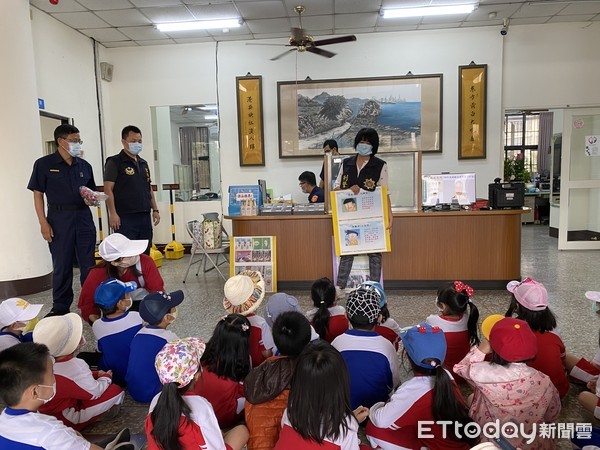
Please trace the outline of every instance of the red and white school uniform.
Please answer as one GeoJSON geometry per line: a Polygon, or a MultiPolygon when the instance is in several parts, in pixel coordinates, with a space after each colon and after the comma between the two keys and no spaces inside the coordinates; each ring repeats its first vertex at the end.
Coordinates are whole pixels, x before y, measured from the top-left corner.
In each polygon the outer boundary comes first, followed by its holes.
{"type": "Polygon", "coordinates": [[[576,380],[587,384],[590,381],[596,379],[600,376],[600,370],[597,368],[600,367],[600,349],[591,361],[581,358],[571,370],[569,375],[576,380]]]}
{"type": "Polygon", "coordinates": [[[447,346],[447,350],[445,359],[443,363],[443,367],[452,372],[453,376],[458,383],[464,383],[463,379],[455,374],[453,370],[454,365],[460,362],[466,356],[470,349],[470,338],[468,328],[468,322],[469,316],[465,314],[458,318],[449,317],[442,315],[431,315],[426,318],[426,322],[432,326],[437,326],[443,331],[447,346]]]}
{"type": "Polygon", "coordinates": [[[69,356],[54,363],[54,373],[56,380],[56,395],[52,400],[39,408],[40,413],[53,416],[60,420],[66,425],[78,431],[97,420],[112,407],[123,403],[124,391],[118,385],[113,385],[110,377],[106,376],[99,377],[89,369],[88,365],[83,360],[69,356]]]}
{"type": "Polygon", "coordinates": [[[347,417],[348,429],[346,433],[341,432],[337,439],[331,439],[327,438],[320,444],[313,440],[305,440],[298,432],[294,430],[289,421],[286,410],[283,415],[281,424],[282,426],[278,440],[273,450],[289,450],[293,449],[312,450],[350,450],[369,449],[369,447],[360,445],[360,441],[358,437],[358,422],[352,417],[347,417]]]}
{"type": "MultiPolygon", "coordinates": [[[[190,415],[191,421],[186,418],[182,415],[180,421],[178,432],[179,432],[179,442],[182,449],[220,450],[231,450],[230,446],[224,443],[223,437],[213,410],[209,402],[205,399],[197,395],[192,392],[188,392],[181,397],[191,410],[190,415]]],[[[153,425],[151,419],[151,415],[161,394],[159,393],[153,399],[150,406],[149,413],[145,421],[145,428],[148,446],[148,450],[161,450],[156,443],[152,435],[153,425]]]]}
{"type": "Polygon", "coordinates": [[[268,358],[263,355],[263,351],[272,350],[276,347],[275,346],[272,336],[272,332],[264,318],[253,314],[248,314],[246,317],[249,321],[251,325],[250,336],[250,354],[252,362],[252,367],[257,367],[268,358]]]}
{"type": "MultiPolygon", "coordinates": [[[[371,406],[366,432],[367,437],[372,446],[386,450],[418,449],[425,447],[431,450],[446,449],[467,449],[471,447],[465,443],[443,436],[443,431],[441,427],[432,423],[435,421],[432,410],[433,398],[433,382],[430,376],[417,375],[401,385],[394,393],[388,402],[381,402],[371,406]],[[419,421],[430,421],[423,430],[427,434],[434,437],[418,439],[418,425],[419,421]]],[[[461,393],[456,388],[457,396],[461,393]]]]}
{"type": "Polygon", "coordinates": [[[545,374],[549,377],[559,393],[561,399],[566,395],[569,389],[569,382],[565,371],[564,362],[566,354],[566,350],[564,344],[557,330],[542,333],[534,331],[537,341],[537,346],[538,350],[535,359],[527,363],[530,366],[545,374]]]}
{"type": "Polygon", "coordinates": [[[389,340],[393,344],[396,351],[398,352],[401,329],[398,323],[392,318],[388,318],[386,321],[376,326],[374,329],[375,332],[389,340]]]}
{"type": "Polygon", "coordinates": [[[203,366],[202,374],[198,381],[195,385],[193,391],[198,395],[206,399],[212,406],[220,427],[225,428],[231,427],[241,420],[244,416],[243,412],[245,401],[244,387],[243,382],[237,382],[228,378],[218,376],[203,366]]]}
{"type": "MultiPolygon", "coordinates": [[[[137,283],[138,287],[146,289],[149,293],[160,291],[164,291],[164,282],[153,259],[149,256],[145,254],[140,254],[140,261],[136,264],[136,268],[142,275],[136,278],[131,272],[130,268],[127,268],[123,274],[119,277],[119,281],[126,282],[133,281],[137,283]]],[[[94,302],[94,297],[95,291],[100,284],[109,278],[106,267],[95,267],[90,270],[86,279],[82,287],[78,302],[78,306],[81,311],[81,315],[87,322],[91,313],[100,316],[100,311],[94,302]]]]}
{"type": "MultiPolygon", "coordinates": [[[[326,331],[326,341],[330,343],[338,336],[349,330],[349,322],[346,315],[346,311],[343,306],[335,305],[327,309],[330,311],[330,317],[326,331]]],[[[313,308],[306,313],[306,316],[311,324],[313,324],[314,317],[319,308],[313,308]]]]}

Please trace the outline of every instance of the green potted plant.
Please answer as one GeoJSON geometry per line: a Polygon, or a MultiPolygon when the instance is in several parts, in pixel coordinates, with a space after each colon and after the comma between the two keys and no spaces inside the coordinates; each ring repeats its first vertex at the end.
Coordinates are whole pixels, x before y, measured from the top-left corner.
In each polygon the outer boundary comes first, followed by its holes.
{"type": "Polygon", "coordinates": [[[525,162],[523,157],[524,156],[520,154],[512,158],[506,158],[504,161],[504,180],[506,181],[521,182],[526,183],[530,182],[530,175],[529,171],[525,167],[525,162]]]}

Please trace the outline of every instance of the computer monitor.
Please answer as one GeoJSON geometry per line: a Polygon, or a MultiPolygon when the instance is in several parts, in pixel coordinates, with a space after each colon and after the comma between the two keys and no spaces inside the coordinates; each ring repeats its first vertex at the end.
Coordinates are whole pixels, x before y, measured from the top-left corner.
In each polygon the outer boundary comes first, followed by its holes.
{"type": "Polygon", "coordinates": [[[440,174],[422,175],[422,200],[423,206],[433,206],[447,204],[469,205],[476,202],[476,177],[475,173],[444,173],[440,174]]]}

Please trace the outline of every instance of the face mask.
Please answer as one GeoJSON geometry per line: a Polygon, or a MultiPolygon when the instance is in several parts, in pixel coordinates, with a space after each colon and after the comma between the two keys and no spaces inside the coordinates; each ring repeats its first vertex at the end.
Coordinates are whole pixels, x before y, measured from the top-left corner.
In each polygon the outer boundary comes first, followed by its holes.
{"type": "Polygon", "coordinates": [[[435,301],[435,305],[439,312],[443,312],[443,306],[442,308],[438,302],[438,298],[436,297],[435,301]]]}
{"type": "Polygon", "coordinates": [[[82,152],[82,148],[81,144],[69,142],[69,146],[68,153],[73,157],[78,157],[80,156],[82,152]]]}
{"type": "Polygon", "coordinates": [[[356,145],[356,150],[360,155],[364,156],[367,156],[372,154],[372,145],[364,143],[360,143],[356,145]]]}
{"type": "Polygon", "coordinates": [[[128,268],[128,267],[136,265],[139,261],[140,258],[139,255],[135,255],[137,256],[127,257],[123,257],[116,265],[120,266],[118,267],[128,268]]]}
{"type": "Polygon", "coordinates": [[[178,313],[177,309],[175,309],[175,311],[171,313],[169,313],[173,319],[171,323],[175,321],[177,319],[178,313]]]}
{"type": "Polygon", "coordinates": [[[54,382],[52,386],[46,385],[37,385],[39,386],[48,388],[52,388],[53,393],[52,394],[48,399],[45,399],[38,397],[38,400],[40,400],[45,404],[49,402],[55,397],[56,393],[56,382],[54,382]]]}
{"type": "Polygon", "coordinates": [[[130,153],[135,155],[139,154],[142,150],[142,143],[134,142],[130,143],[128,143],[129,151],[130,153]]]}
{"type": "Polygon", "coordinates": [[[126,308],[125,306],[125,312],[127,312],[133,305],[133,301],[130,297],[129,300],[129,304],[126,308]]]}

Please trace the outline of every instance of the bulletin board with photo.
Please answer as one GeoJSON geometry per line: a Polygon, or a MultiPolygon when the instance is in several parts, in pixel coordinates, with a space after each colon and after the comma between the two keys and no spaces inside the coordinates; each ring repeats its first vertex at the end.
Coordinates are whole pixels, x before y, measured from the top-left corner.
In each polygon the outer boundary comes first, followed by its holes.
{"type": "Polygon", "coordinates": [[[261,272],[265,282],[266,292],[277,292],[276,263],[276,236],[253,236],[251,237],[231,237],[230,250],[230,276],[233,276],[244,270],[249,270],[261,272]]]}
{"type": "Polygon", "coordinates": [[[339,256],[385,252],[391,251],[390,236],[387,227],[389,223],[387,197],[387,187],[378,187],[373,191],[362,190],[356,195],[350,190],[345,190],[331,192],[335,254],[339,256]]]}

